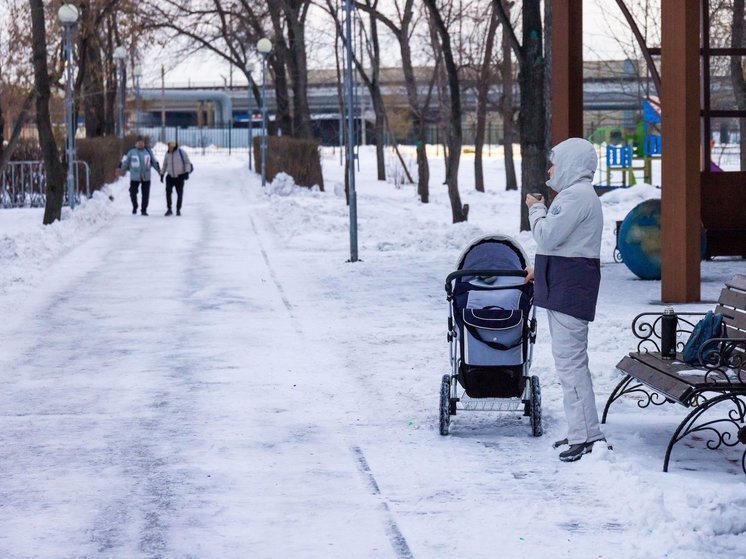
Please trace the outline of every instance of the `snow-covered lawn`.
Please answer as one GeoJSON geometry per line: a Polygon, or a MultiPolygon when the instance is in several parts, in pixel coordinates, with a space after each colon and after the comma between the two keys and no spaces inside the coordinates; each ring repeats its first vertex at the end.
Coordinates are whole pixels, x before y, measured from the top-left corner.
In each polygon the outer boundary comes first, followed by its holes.
{"type": "MultiPolygon", "coordinates": [[[[469,222],[452,226],[441,158],[431,158],[431,205],[419,204],[414,189],[376,181],[372,152],[364,150],[358,180],[360,263],[349,264],[349,217],[341,191],[342,173],[337,154],[324,153],[326,191],[262,188],[242,156],[194,155],[195,171],[186,187],[183,217],[164,217],[165,199],[160,183],[153,182],[149,218],[131,215],[125,179],[109,187],[114,201],[101,194],[52,227],[42,228],[40,210],[0,211],[0,310],[5,325],[0,358],[0,446],[3,456],[0,483],[0,557],[196,557],[322,557],[690,558],[746,556],[746,478],[739,468],[742,450],[708,451],[701,439],[675,447],[670,473],[660,472],[667,440],[687,410],[677,405],[640,410],[631,398],[614,404],[605,430],[614,452],[599,449],[575,464],[559,463],[550,442],[565,435],[560,391],[553,369],[544,314],[540,311],[533,372],[541,377],[546,435],[533,439],[527,419],[514,415],[460,413],[453,419],[450,436],[441,438],[436,427],[439,379],[449,368],[444,281],[466,243],[489,231],[510,234],[533,256],[535,246],[529,233],[518,233],[520,194],[505,191],[501,159],[487,160],[487,193],[473,191],[472,158],[462,159],[461,194],[471,208],[469,222]]],[[[605,224],[601,295],[597,319],[591,326],[590,353],[599,408],[619,379],[614,364],[635,345],[628,325],[638,312],[661,309],[659,282],[642,282],[612,259],[614,222],[640,201],[660,193],[650,186],[604,194],[605,224]]],[[[703,262],[702,304],[677,306],[678,310],[708,310],[727,277],[746,272],[744,260],[703,262]]]]}

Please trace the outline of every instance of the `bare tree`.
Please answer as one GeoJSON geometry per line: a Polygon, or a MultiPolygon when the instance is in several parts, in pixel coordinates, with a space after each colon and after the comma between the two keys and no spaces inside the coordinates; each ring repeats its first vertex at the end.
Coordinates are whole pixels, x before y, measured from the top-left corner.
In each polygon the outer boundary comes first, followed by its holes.
{"type": "Polygon", "coordinates": [[[417,21],[414,0],[394,0],[394,9],[397,15],[395,19],[387,16],[380,10],[372,10],[366,3],[356,2],[358,8],[367,11],[378,19],[394,36],[399,46],[402,60],[402,68],[409,107],[416,140],[416,154],[418,174],[418,193],[421,203],[429,203],[429,166],[426,148],[427,143],[425,114],[429,106],[430,94],[423,99],[419,92],[419,86],[413,64],[411,41],[417,21]]]}
{"type": "MultiPolygon", "coordinates": [[[[171,44],[177,44],[181,38],[187,45],[180,49],[180,55],[187,56],[197,50],[204,50],[228,62],[246,77],[256,101],[260,104],[261,94],[250,69],[257,58],[256,44],[260,38],[275,35],[274,26],[265,2],[254,0],[223,1],[218,0],[195,2],[187,5],[177,0],[143,0],[141,7],[147,13],[145,28],[170,32],[166,39],[171,44]]],[[[284,134],[291,135],[293,130],[290,108],[290,99],[286,65],[286,50],[284,42],[279,44],[275,41],[275,47],[268,59],[268,67],[272,75],[276,102],[276,124],[284,134]]],[[[283,23],[281,18],[276,21],[278,32],[283,33],[283,23]]]]}
{"type": "Polygon", "coordinates": [[[499,20],[494,6],[489,12],[487,32],[484,45],[484,51],[477,79],[477,101],[475,143],[475,190],[484,192],[483,150],[484,144],[488,103],[488,94],[490,87],[494,82],[494,72],[493,49],[499,20]]]}
{"type": "Polygon", "coordinates": [[[1,174],[11,158],[20,140],[22,131],[25,124],[32,119],[31,109],[36,99],[36,93],[33,89],[27,96],[17,118],[9,139],[7,146],[3,146],[4,132],[4,118],[0,109],[0,174],[1,174]]]}
{"type": "Polygon", "coordinates": [[[424,0],[429,10],[438,36],[448,79],[450,118],[448,156],[446,170],[446,178],[451,206],[453,223],[466,221],[468,217],[468,206],[462,206],[458,186],[458,174],[462,145],[462,127],[461,92],[458,71],[451,44],[450,34],[441,13],[436,0],[424,0]]]}
{"type": "MultiPolygon", "coordinates": [[[[360,77],[368,90],[371,97],[375,118],[374,126],[376,142],[377,176],[378,180],[386,180],[384,149],[384,138],[386,127],[386,119],[385,106],[381,89],[380,76],[381,63],[380,56],[380,49],[376,18],[373,14],[377,8],[378,0],[366,0],[365,11],[370,15],[370,29],[366,43],[369,58],[372,63],[367,71],[359,55],[353,52],[353,63],[360,77]]],[[[342,28],[343,26],[339,16],[339,3],[334,4],[331,0],[326,0],[325,9],[334,21],[337,35],[345,47],[347,38],[346,38],[342,28]]]]}
{"type": "Polygon", "coordinates": [[[308,138],[312,137],[310,113],[307,96],[308,83],[307,79],[307,60],[305,30],[308,11],[312,3],[308,0],[275,0],[267,3],[275,35],[275,48],[285,60],[292,81],[293,97],[293,105],[292,134],[297,137],[308,138]]]}
{"type": "MultiPolygon", "coordinates": [[[[506,190],[517,190],[518,188],[513,152],[513,145],[515,134],[514,82],[512,58],[512,53],[509,30],[503,27],[501,43],[502,53],[502,60],[500,66],[502,89],[499,111],[503,121],[503,144],[506,181],[506,190]]],[[[508,18],[510,18],[511,1],[503,0],[508,18]]]]}
{"type": "Polygon", "coordinates": [[[32,41],[36,96],[36,117],[40,143],[43,155],[46,175],[47,193],[43,224],[49,224],[60,219],[63,199],[64,173],[57,146],[54,139],[49,111],[49,103],[51,94],[47,58],[47,50],[45,16],[44,7],[42,0],[29,0],[32,28],[32,41]]]}
{"type": "MultiPolygon", "coordinates": [[[[545,146],[546,137],[545,132],[544,65],[541,12],[541,0],[527,0],[523,1],[522,22],[522,44],[518,39],[502,0],[492,0],[500,16],[504,32],[509,33],[511,44],[519,64],[520,111],[519,120],[522,164],[521,169],[521,181],[522,197],[531,192],[540,192],[547,196],[546,180],[547,158],[545,146]]],[[[527,207],[521,203],[521,231],[530,231],[527,207]]]]}

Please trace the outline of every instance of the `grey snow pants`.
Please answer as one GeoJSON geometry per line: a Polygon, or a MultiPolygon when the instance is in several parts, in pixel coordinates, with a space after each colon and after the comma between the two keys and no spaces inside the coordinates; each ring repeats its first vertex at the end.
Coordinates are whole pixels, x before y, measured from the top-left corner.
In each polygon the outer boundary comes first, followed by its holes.
{"type": "Polygon", "coordinates": [[[556,370],[563,390],[565,415],[568,425],[567,437],[569,444],[576,444],[595,441],[603,438],[597,412],[591,376],[588,364],[588,322],[563,313],[547,310],[552,349],[556,370]]]}

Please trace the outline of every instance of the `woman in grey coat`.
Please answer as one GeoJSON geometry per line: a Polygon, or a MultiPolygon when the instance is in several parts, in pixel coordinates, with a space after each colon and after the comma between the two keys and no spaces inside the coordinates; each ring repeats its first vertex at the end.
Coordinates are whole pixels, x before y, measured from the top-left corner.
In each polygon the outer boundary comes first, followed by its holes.
{"type": "Polygon", "coordinates": [[[603,223],[602,207],[592,183],[597,166],[597,154],[592,144],[582,138],[571,138],[555,146],[550,157],[551,165],[547,185],[558,193],[548,210],[542,198],[528,195],[526,199],[532,232],[537,244],[534,275],[535,287],[535,304],[547,310],[555,366],[563,390],[565,412],[568,425],[567,438],[555,443],[555,447],[570,445],[558,457],[563,461],[575,461],[591,451],[594,443],[605,439],[600,427],[588,361],[588,325],[594,318],[600,283],[600,252],[603,223]]]}
{"type": "Polygon", "coordinates": [[[192,169],[192,165],[186,152],[180,148],[174,140],[167,143],[168,149],[163,161],[162,169],[161,182],[164,174],[166,177],[166,195],[167,207],[166,216],[172,215],[172,192],[175,187],[177,195],[176,210],[176,215],[180,217],[183,199],[184,182],[192,169]]]}

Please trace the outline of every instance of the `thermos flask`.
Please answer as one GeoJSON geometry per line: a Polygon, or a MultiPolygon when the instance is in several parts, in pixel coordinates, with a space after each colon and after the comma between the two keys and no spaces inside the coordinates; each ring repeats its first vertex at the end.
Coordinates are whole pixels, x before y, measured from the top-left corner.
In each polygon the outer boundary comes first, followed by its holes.
{"type": "Polygon", "coordinates": [[[676,359],[676,341],[677,319],[674,309],[670,306],[668,306],[664,309],[661,321],[661,355],[663,359],[676,359]]]}

